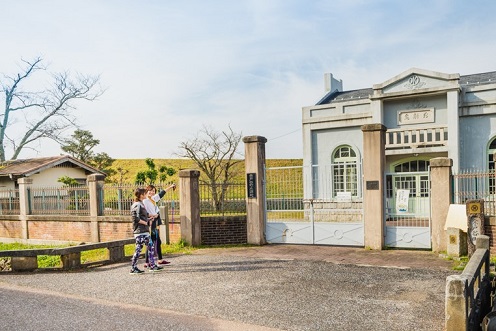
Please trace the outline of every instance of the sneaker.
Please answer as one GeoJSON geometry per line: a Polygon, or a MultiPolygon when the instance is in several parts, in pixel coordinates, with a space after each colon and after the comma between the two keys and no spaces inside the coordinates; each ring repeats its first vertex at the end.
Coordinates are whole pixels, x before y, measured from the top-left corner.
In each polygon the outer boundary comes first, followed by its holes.
{"type": "Polygon", "coordinates": [[[144,266],[144,268],[148,268],[148,263],[145,263],[144,266]]]}
{"type": "Polygon", "coordinates": [[[149,269],[150,272],[155,272],[164,270],[163,269],[163,267],[157,266],[158,265],[154,266],[155,267],[149,269]]]}
{"type": "Polygon", "coordinates": [[[135,267],[137,268],[132,268],[130,272],[130,274],[139,274],[144,273],[144,271],[139,269],[140,268],[135,267]]]}
{"type": "Polygon", "coordinates": [[[167,265],[171,263],[171,262],[164,260],[159,260],[158,263],[160,265],[167,265]]]}

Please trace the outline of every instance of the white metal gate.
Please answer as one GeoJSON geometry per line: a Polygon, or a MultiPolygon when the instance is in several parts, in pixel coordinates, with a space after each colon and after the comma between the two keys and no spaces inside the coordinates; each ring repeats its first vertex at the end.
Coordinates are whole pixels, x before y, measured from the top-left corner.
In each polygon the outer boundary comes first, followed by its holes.
{"type": "Polygon", "coordinates": [[[402,173],[387,173],[385,177],[385,218],[384,222],[385,230],[385,247],[413,248],[420,248],[431,249],[431,225],[430,202],[430,187],[429,172],[404,172],[402,173]]]}
{"type": "Polygon", "coordinates": [[[340,192],[331,198],[329,193],[334,191],[332,187],[332,174],[336,167],[330,166],[321,169],[313,167],[292,166],[294,167],[282,167],[266,168],[264,181],[266,220],[265,232],[266,240],[270,243],[283,243],[306,244],[335,245],[364,246],[364,233],[362,200],[358,199],[347,192],[340,192]]]}

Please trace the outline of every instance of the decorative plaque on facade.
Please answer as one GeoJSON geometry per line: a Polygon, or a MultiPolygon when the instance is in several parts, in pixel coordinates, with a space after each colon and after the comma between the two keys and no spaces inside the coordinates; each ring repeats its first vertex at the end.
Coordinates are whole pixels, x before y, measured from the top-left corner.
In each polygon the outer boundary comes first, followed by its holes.
{"type": "Polygon", "coordinates": [[[416,124],[425,123],[432,123],[435,121],[434,114],[434,108],[426,108],[424,109],[420,109],[400,111],[398,113],[398,125],[416,124]]]}

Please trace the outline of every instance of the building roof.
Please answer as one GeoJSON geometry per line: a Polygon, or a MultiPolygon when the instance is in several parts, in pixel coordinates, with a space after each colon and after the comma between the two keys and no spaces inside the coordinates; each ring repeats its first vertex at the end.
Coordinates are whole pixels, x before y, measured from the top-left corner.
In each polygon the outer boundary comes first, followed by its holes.
{"type": "Polygon", "coordinates": [[[28,176],[53,167],[66,163],[70,163],[85,170],[90,173],[95,173],[105,175],[103,172],[75,158],[68,155],[63,155],[59,156],[25,159],[21,159],[9,161],[0,164],[0,177],[9,176],[21,177],[28,176]]]}
{"type": "MultiPolygon", "coordinates": [[[[343,92],[336,91],[327,93],[316,105],[329,104],[327,103],[337,102],[348,101],[368,98],[373,95],[373,88],[365,88],[356,90],[342,91],[343,92]]],[[[480,85],[491,84],[496,83],[496,70],[491,72],[487,72],[460,76],[459,82],[460,86],[467,86],[480,85]]]]}
{"type": "Polygon", "coordinates": [[[494,72],[490,72],[474,74],[462,76],[460,76],[460,85],[464,86],[471,85],[482,85],[487,84],[496,83],[496,71],[492,71],[494,72]]]}

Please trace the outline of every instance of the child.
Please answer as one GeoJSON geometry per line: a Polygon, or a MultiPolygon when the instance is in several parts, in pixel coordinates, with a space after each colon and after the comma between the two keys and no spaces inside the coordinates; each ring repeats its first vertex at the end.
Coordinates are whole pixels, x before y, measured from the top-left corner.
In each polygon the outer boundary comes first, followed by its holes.
{"type": "MultiPolygon", "coordinates": [[[[152,185],[148,185],[146,188],[147,192],[147,198],[143,199],[143,203],[150,217],[153,217],[151,229],[151,238],[154,243],[155,250],[158,256],[158,260],[157,264],[162,265],[166,265],[171,263],[163,259],[162,260],[161,242],[158,225],[162,225],[162,221],[160,217],[159,210],[157,203],[163,197],[167,191],[171,189],[175,189],[176,185],[172,183],[172,185],[156,194],[156,187],[152,185]]],[[[145,268],[148,267],[149,256],[150,252],[155,253],[152,251],[148,251],[148,249],[146,253],[145,268]]]]}
{"type": "MultiPolygon", "coordinates": [[[[150,223],[153,218],[149,216],[145,207],[142,202],[146,194],[146,190],[142,188],[135,189],[135,201],[131,207],[131,212],[133,224],[133,231],[136,242],[135,251],[132,258],[132,266],[130,274],[140,274],[144,272],[137,267],[137,262],[142,250],[143,244],[147,245],[147,250],[153,252],[154,249],[153,242],[150,237],[150,223]]],[[[153,254],[150,254],[149,261],[150,271],[159,271],[163,269],[155,264],[155,260],[153,254]]]]}

